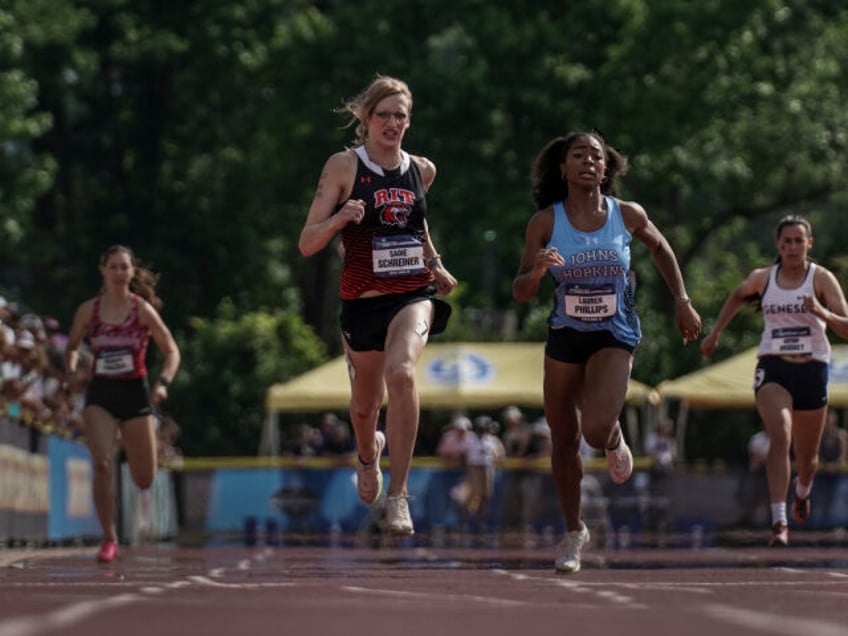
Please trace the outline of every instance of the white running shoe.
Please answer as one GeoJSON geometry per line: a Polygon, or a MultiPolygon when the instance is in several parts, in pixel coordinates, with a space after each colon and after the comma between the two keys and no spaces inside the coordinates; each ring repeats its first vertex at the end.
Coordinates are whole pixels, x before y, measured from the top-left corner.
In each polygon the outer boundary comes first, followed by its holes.
{"type": "Polygon", "coordinates": [[[379,497],[382,491],[383,479],[382,472],[380,468],[380,460],[386,441],[383,432],[377,431],[375,435],[376,453],[375,458],[371,463],[363,464],[361,459],[357,458],[357,467],[356,471],[357,479],[357,488],[360,499],[367,505],[373,504],[379,497]]]}
{"type": "Polygon", "coordinates": [[[574,574],[580,571],[581,565],[581,558],[583,550],[590,540],[590,534],[585,524],[582,524],[579,530],[568,532],[557,547],[555,561],[555,572],[565,574],[574,574]]]}
{"type": "Polygon", "coordinates": [[[633,468],[633,459],[632,454],[622,435],[620,443],[618,448],[614,450],[605,449],[605,453],[612,481],[617,484],[623,484],[630,478],[633,468]]]}
{"type": "Polygon", "coordinates": [[[405,495],[395,495],[386,497],[385,524],[386,530],[392,534],[397,535],[414,535],[414,529],[409,509],[408,502],[409,497],[405,495]]]}

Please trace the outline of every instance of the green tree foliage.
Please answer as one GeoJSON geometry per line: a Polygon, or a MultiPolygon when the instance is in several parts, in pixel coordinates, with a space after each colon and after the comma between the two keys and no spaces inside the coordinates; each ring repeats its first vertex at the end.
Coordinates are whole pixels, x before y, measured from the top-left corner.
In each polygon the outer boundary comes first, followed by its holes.
{"type": "Polygon", "coordinates": [[[211,318],[196,317],[190,320],[193,329],[190,339],[181,335],[178,340],[185,363],[172,388],[167,408],[180,423],[183,430],[181,445],[187,454],[242,456],[256,454],[264,415],[265,394],[269,386],[280,379],[294,377],[326,360],[326,347],[293,309],[241,313],[230,299],[225,298],[211,318]]]}
{"type": "MultiPolygon", "coordinates": [[[[52,186],[57,162],[55,157],[39,149],[37,141],[41,136],[48,134],[54,122],[49,113],[37,109],[39,85],[22,64],[25,52],[25,39],[37,40],[47,46],[64,39],[74,32],[74,19],[65,12],[59,12],[55,19],[68,18],[68,31],[62,33],[57,27],[58,23],[36,24],[45,7],[35,3],[16,1],[0,9],[0,262],[13,267],[20,264],[8,256],[17,253],[26,243],[40,220],[36,210],[36,200],[45,191],[52,186]]],[[[0,280],[0,286],[7,286],[14,281],[0,280]]]]}
{"type": "MultiPolygon", "coordinates": [[[[771,260],[775,220],[787,211],[804,212],[815,222],[818,259],[843,272],[846,189],[846,49],[848,10],[825,0],[751,0],[739,3],[673,0],[554,1],[418,0],[354,3],[339,0],[133,1],[9,0],[0,13],[0,287],[17,289],[24,303],[68,322],[75,306],[99,287],[96,257],[111,242],[128,243],[155,270],[163,274],[164,315],[187,349],[185,383],[196,403],[178,419],[208,422],[225,412],[200,373],[208,348],[194,348],[200,326],[215,321],[224,298],[245,315],[267,313],[270,306],[300,315],[333,354],[339,353],[337,282],[339,260],[333,246],[306,260],[297,253],[296,241],[325,159],[354,140],[335,109],[380,73],[400,76],[409,83],[416,98],[406,148],[435,160],[439,174],[428,198],[435,241],[462,286],[454,299],[455,318],[445,338],[542,338],[551,287],[525,306],[514,305],[510,289],[531,208],[528,177],[533,157],[551,137],[596,126],[632,160],[621,195],[640,201],[673,244],[684,266],[689,289],[708,328],[726,294],[751,268],[771,260]]],[[[695,346],[681,349],[669,296],[644,249],[633,248],[644,335],[633,376],[652,384],[705,364],[695,346]]],[[[716,360],[754,341],[759,317],[745,314],[722,339],[716,360]]],[[[304,353],[286,347],[276,381],[306,364],[304,353]]]]}

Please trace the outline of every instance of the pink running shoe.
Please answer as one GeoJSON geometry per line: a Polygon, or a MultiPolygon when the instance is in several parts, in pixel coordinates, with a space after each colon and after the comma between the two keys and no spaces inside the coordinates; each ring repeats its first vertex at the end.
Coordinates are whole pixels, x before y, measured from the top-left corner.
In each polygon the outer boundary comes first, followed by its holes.
{"type": "Polygon", "coordinates": [[[115,541],[107,540],[102,543],[102,544],[97,556],[97,561],[104,563],[108,563],[114,561],[118,555],[118,546],[115,541]]]}

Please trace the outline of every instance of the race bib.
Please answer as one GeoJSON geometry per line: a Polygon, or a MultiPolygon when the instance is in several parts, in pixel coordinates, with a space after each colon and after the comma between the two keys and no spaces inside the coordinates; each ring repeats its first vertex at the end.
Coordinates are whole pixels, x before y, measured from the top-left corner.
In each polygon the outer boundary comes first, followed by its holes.
{"type": "Polygon", "coordinates": [[[614,316],[617,310],[617,296],[613,287],[593,288],[582,286],[571,286],[566,288],[564,298],[564,306],[566,315],[572,318],[584,321],[600,321],[614,316]]]}
{"type": "Polygon", "coordinates": [[[373,272],[379,278],[403,276],[421,273],[425,271],[423,255],[423,244],[411,235],[375,236],[372,243],[373,272]]]}
{"type": "Polygon", "coordinates": [[[771,343],[772,353],[778,355],[812,355],[812,339],[809,327],[793,327],[773,330],[771,334],[771,343]]]}
{"type": "Polygon", "coordinates": [[[134,371],[132,351],[123,349],[124,350],[105,350],[98,353],[95,364],[95,371],[96,375],[107,376],[120,376],[129,374],[134,371]]]}

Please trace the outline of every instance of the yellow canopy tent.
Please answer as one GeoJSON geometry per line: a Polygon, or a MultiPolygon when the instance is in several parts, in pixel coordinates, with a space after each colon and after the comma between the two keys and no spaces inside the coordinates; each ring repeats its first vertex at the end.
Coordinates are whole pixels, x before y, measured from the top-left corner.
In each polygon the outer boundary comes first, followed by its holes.
{"type": "MultiPolygon", "coordinates": [[[[499,408],[510,404],[542,408],[542,395],[544,343],[429,343],[416,366],[421,408],[465,408],[474,409],[499,408]]],[[[344,357],[340,356],[288,382],[271,386],[266,395],[266,409],[272,412],[289,412],[344,409],[348,406],[350,394],[347,366],[344,357]]],[[[628,403],[638,405],[659,400],[656,392],[642,383],[631,381],[627,396],[628,403]]]]}
{"type": "MultiPolygon", "coordinates": [[[[674,379],[661,382],[656,389],[662,400],[660,410],[665,413],[669,400],[679,400],[680,406],[676,419],[678,455],[682,456],[689,409],[756,409],[753,386],[757,347],[752,347],[734,356],[699,370],[674,379]]],[[[829,405],[839,408],[848,407],[848,345],[834,345],[832,349],[831,361],[829,367],[829,405]]]]}
{"type": "MultiPolygon", "coordinates": [[[[689,407],[718,409],[755,408],[753,385],[757,346],[734,356],[699,370],[672,380],[664,381],[657,386],[657,391],[663,400],[674,399],[684,401],[689,407]]],[[[829,403],[836,407],[848,407],[848,345],[833,345],[829,373],[829,403]]]]}
{"type": "MultiPolygon", "coordinates": [[[[533,408],[542,408],[544,342],[459,343],[436,343],[427,345],[418,363],[417,376],[421,409],[499,409],[510,404],[533,408]]],[[[344,357],[340,356],[287,382],[271,386],[266,393],[266,408],[270,416],[263,445],[272,454],[276,438],[276,414],[283,412],[306,412],[347,409],[350,395],[348,372],[344,357]]],[[[631,380],[626,400],[630,406],[654,405],[660,401],[658,395],[650,386],[631,380]]]]}

